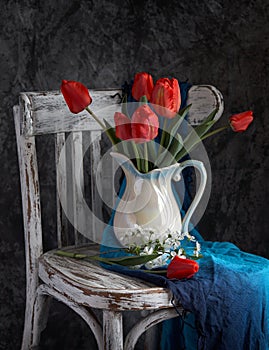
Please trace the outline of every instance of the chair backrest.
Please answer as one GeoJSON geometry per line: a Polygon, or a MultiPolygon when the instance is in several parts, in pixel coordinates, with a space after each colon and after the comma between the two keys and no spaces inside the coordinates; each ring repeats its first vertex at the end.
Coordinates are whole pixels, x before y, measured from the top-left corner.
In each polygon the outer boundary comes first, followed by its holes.
{"type": "MultiPolygon", "coordinates": [[[[102,201],[108,202],[112,207],[115,194],[113,181],[109,177],[108,171],[113,173],[114,163],[103,162],[100,167],[102,148],[100,141],[102,132],[98,124],[84,112],[74,116],[68,109],[60,92],[31,92],[20,94],[20,105],[14,107],[14,112],[20,171],[26,253],[26,261],[28,269],[33,269],[36,265],[36,261],[43,252],[42,235],[42,225],[38,168],[36,145],[36,136],[53,134],[55,139],[56,184],[57,218],[57,228],[58,246],[62,247],[71,244],[78,244],[84,241],[84,235],[94,241],[98,241],[102,232],[103,214],[104,216],[102,201]],[[85,190],[83,186],[85,172],[81,171],[85,153],[85,131],[86,133],[86,149],[91,143],[89,160],[90,164],[87,168],[90,183],[89,202],[85,202],[85,190]],[[74,230],[74,241],[70,236],[68,218],[72,223],[74,230]],[[99,186],[100,179],[104,188],[99,186]],[[86,227],[88,231],[80,233],[86,227]]],[[[189,116],[189,122],[194,125],[199,124],[213,109],[218,108],[216,119],[220,117],[223,111],[223,101],[221,93],[213,87],[208,85],[198,85],[192,87],[189,92],[188,103],[193,103],[189,116]]],[[[90,90],[93,101],[90,108],[113,125],[114,111],[119,109],[121,90],[112,89],[108,90],[90,90]]]]}

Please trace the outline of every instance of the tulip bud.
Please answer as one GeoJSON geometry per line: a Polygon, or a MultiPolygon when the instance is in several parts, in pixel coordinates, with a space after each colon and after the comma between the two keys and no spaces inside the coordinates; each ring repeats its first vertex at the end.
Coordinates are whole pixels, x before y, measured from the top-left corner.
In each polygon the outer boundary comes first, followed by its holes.
{"type": "Polygon", "coordinates": [[[176,279],[191,278],[194,274],[198,272],[199,268],[199,266],[197,262],[193,260],[189,259],[180,258],[177,254],[172,260],[168,266],[167,271],[167,278],[171,279],[175,278],[176,279]]]}
{"type": "Polygon", "coordinates": [[[82,111],[91,104],[92,100],[87,88],[81,83],[80,82],[63,80],[61,86],[61,91],[68,106],[71,112],[76,114],[82,111]]]}
{"type": "Polygon", "coordinates": [[[132,96],[138,101],[142,98],[140,97],[146,96],[147,100],[150,100],[154,84],[153,83],[153,79],[151,75],[145,72],[141,72],[136,74],[132,88],[132,96]]]}
{"type": "Polygon", "coordinates": [[[116,135],[117,137],[122,140],[127,140],[132,139],[131,123],[129,118],[124,115],[124,114],[119,112],[115,112],[114,116],[116,135]]]}
{"type": "Polygon", "coordinates": [[[132,131],[132,136],[135,140],[136,143],[140,143],[149,141],[153,139],[157,136],[158,132],[159,125],[159,121],[157,116],[151,109],[147,104],[145,104],[140,106],[140,107],[136,109],[132,117],[132,125],[131,123],[132,131]]]}
{"type": "Polygon", "coordinates": [[[234,132],[242,132],[246,130],[251,122],[253,121],[253,111],[249,110],[238,114],[233,115],[229,118],[230,124],[234,132]]]}
{"type": "Polygon", "coordinates": [[[156,83],[153,90],[152,95],[150,102],[154,104],[154,108],[158,114],[167,118],[173,118],[179,110],[181,103],[181,97],[179,85],[177,79],[171,78],[173,79],[164,78],[160,78],[156,83]]]}

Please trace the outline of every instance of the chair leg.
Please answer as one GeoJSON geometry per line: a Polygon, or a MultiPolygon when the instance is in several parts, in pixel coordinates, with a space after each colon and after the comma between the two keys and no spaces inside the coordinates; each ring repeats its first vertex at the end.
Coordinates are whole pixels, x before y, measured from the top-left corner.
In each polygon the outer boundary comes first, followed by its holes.
{"type": "Polygon", "coordinates": [[[21,350],[33,350],[38,348],[40,337],[41,331],[46,327],[49,307],[50,302],[51,298],[46,295],[41,295],[37,291],[36,296],[32,295],[27,295],[26,301],[25,318],[23,337],[22,341],[21,350]]]}
{"type": "Polygon", "coordinates": [[[103,334],[104,346],[104,350],[123,350],[123,333],[122,314],[121,312],[117,312],[104,310],[103,313],[103,334]]]}
{"type": "Polygon", "coordinates": [[[40,340],[40,336],[42,331],[46,328],[48,317],[51,301],[51,297],[47,295],[41,294],[38,289],[35,301],[34,310],[33,324],[32,343],[32,347],[38,347],[40,340]]]}

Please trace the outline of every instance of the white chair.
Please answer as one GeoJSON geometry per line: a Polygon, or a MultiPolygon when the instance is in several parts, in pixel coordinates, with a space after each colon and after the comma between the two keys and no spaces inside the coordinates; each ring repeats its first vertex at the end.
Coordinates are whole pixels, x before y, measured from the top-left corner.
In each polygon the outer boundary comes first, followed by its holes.
{"type": "MultiPolygon", "coordinates": [[[[42,228],[40,198],[40,191],[37,156],[35,141],[40,135],[55,134],[56,181],[57,187],[57,212],[54,217],[57,222],[57,234],[58,247],[66,250],[79,246],[78,251],[87,252],[91,254],[98,252],[98,245],[93,243],[81,246],[85,239],[80,233],[81,221],[90,233],[89,238],[93,241],[98,241],[103,228],[99,221],[94,217],[85,223],[85,209],[82,184],[83,174],[80,170],[83,162],[83,132],[87,130],[87,140],[94,140],[91,155],[91,207],[98,217],[102,218],[102,204],[98,194],[96,176],[100,178],[100,170],[97,166],[101,158],[101,150],[100,143],[101,131],[96,123],[84,113],[74,116],[68,110],[60,92],[20,93],[20,105],[14,107],[14,112],[20,172],[24,225],[26,269],[26,299],[25,321],[22,345],[22,350],[32,349],[39,344],[40,334],[46,325],[50,299],[55,298],[68,306],[84,319],[95,336],[99,349],[114,350],[133,349],[140,335],[149,328],[164,320],[178,316],[171,303],[171,297],[168,290],[106,270],[94,263],[56,255],[54,251],[44,252],[42,240],[47,235],[42,228]],[[146,312],[123,340],[123,311],[149,311],[145,317],[146,312]],[[74,228],[74,243],[71,248],[66,248],[70,243],[66,210],[71,215],[74,228]],[[94,309],[103,310],[103,319],[100,323],[94,313],[94,309]],[[65,146],[67,132],[70,143],[68,152],[61,152],[65,146]],[[64,176],[63,169],[69,171],[69,177],[64,176]],[[72,204],[68,197],[71,192],[72,204]]],[[[192,105],[190,117],[192,123],[197,124],[215,108],[219,108],[218,117],[222,114],[223,108],[222,96],[213,86],[192,86],[189,95],[189,101],[192,105]]],[[[118,103],[118,94],[122,91],[120,90],[89,91],[93,99],[92,109],[98,114],[98,110],[118,103]]],[[[113,197],[112,182],[105,178],[103,191],[104,197],[113,197]]],[[[112,123],[113,113],[102,116],[112,123]]]]}

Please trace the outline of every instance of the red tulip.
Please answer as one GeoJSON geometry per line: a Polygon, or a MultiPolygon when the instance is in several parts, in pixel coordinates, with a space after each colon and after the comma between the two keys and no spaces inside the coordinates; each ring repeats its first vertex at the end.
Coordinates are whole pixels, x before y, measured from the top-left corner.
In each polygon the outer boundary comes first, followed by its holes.
{"type": "Polygon", "coordinates": [[[173,118],[179,110],[181,102],[181,97],[179,85],[177,79],[171,78],[173,79],[164,78],[160,78],[156,83],[153,90],[152,95],[150,102],[155,105],[154,108],[157,113],[167,118],[173,118]]]}
{"type": "Polygon", "coordinates": [[[152,91],[154,86],[153,81],[153,79],[151,75],[145,72],[141,72],[136,74],[132,88],[132,95],[138,102],[142,96],[146,96],[148,100],[150,100],[152,91]]]}
{"type": "Polygon", "coordinates": [[[199,268],[199,266],[197,262],[193,260],[181,258],[179,256],[175,256],[172,260],[168,266],[167,271],[167,277],[170,279],[176,278],[175,279],[191,278],[194,274],[198,272],[199,268]]]}
{"type": "Polygon", "coordinates": [[[119,139],[123,140],[127,140],[132,139],[132,135],[131,122],[129,118],[122,113],[118,112],[115,112],[114,117],[116,133],[116,135],[119,139]]]}
{"type": "Polygon", "coordinates": [[[238,114],[233,115],[229,118],[230,124],[234,132],[242,132],[246,130],[251,122],[253,121],[253,111],[249,110],[238,114]]]}
{"type": "Polygon", "coordinates": [[[61,86],[61,91],[68,106],[71,112],[76,114],[84,110],[87,106],[91,104],[92,100],[91,96],[89,94],[87,87],[85,87],[81,82],[63,80],[61,86]]]}
{"type": "Polygon", "coordinates": [[[152,111],[148,104],[144,104],[142,105],[136,109],[132,117],[132,122],[131,126],[132,130],[132,138],[133,136],[135,142],[138,143],[146,142],[151,140],[155,138],[158,134],[159,122],[157,115],[152,111]]]}

